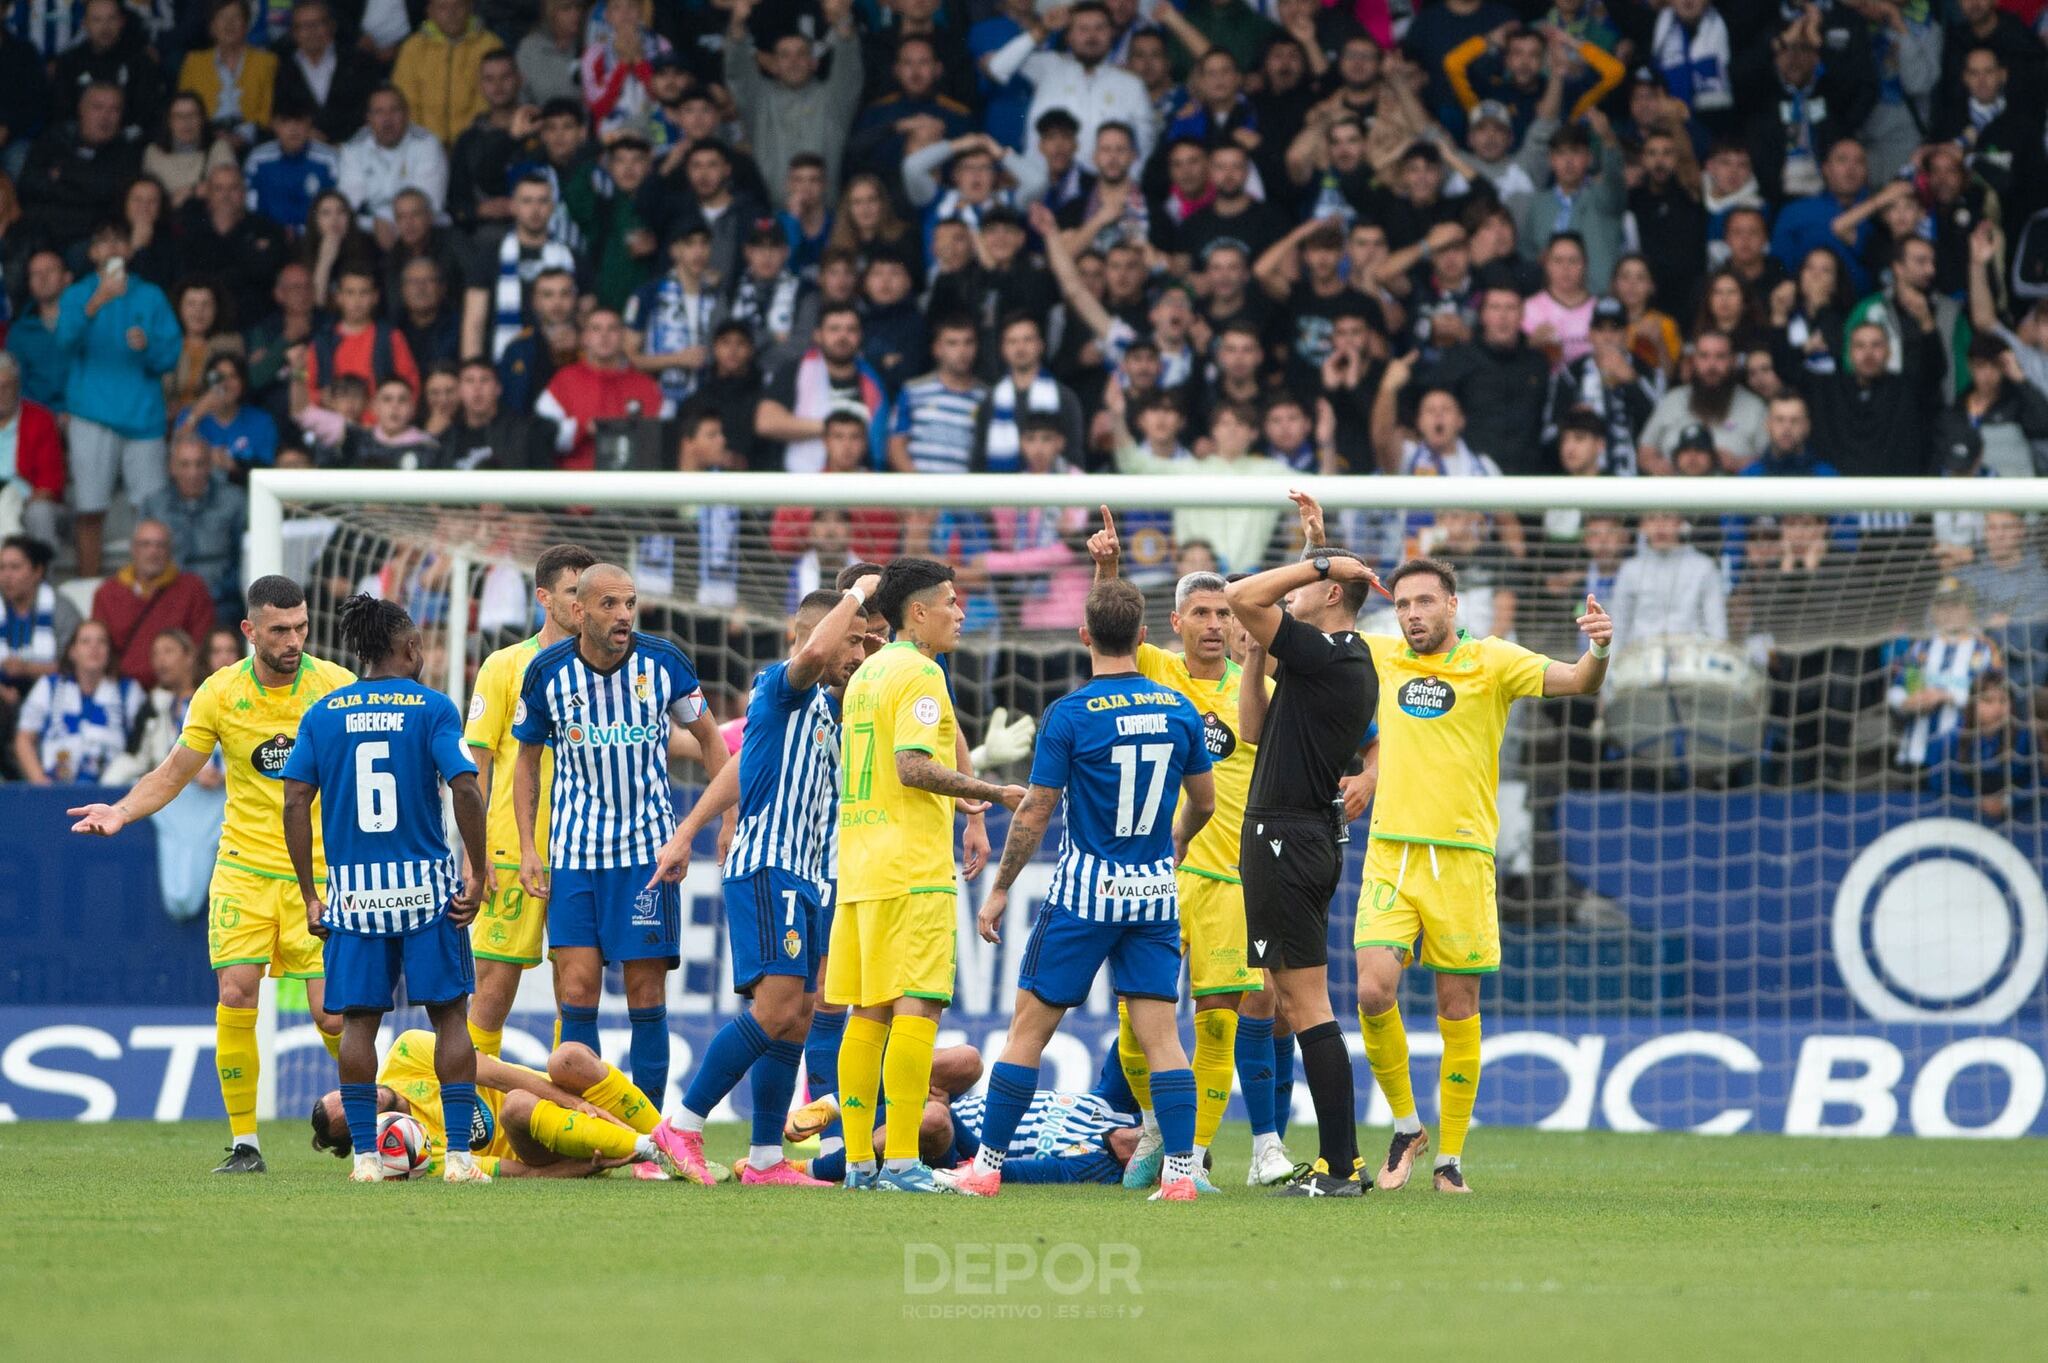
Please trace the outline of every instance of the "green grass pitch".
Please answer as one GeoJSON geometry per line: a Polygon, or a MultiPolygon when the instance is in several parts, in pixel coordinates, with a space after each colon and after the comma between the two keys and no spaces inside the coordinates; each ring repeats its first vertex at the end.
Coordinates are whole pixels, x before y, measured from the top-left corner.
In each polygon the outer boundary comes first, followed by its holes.
{"type": "MultiPolygon", "coordinates": [[[[306,1148],[298,1122],[268,1128],[266,1178],[211,1178],[224,1134],[212,1124],[0,1125],[0,1357],[273,1359],[354,1356],[472,1359],[906,1360],[1535,1359],[2039,1359],[2048,1356],[2048,1144],[1544,1134],[1488,1128],[1472,1138],[1472,1198],[1439,1197],[1422,1186],[1347,1202],[1273,1201],[1241,1186],[1247,1135],[1229,1128],[1217,1152],[1224,1194],[1191,1207],[1152,1205],[1122,1190],[1010,1188],[996,1201],[595,1181],[351,1187],[340,1163],[306,1148]]],[[[742,1146],[739,1128],[714,1128],[708,1146],[722,1156],[742,1146]]]]}

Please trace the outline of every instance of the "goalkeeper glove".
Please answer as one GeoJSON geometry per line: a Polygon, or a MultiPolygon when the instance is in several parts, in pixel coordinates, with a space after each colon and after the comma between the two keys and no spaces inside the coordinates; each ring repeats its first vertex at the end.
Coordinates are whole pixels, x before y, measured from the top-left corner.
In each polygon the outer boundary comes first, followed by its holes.
{"type": "Polygon", "coordinates": [[[976,770],[1006,765],[1027,757],[1032,753],[1036,730],[1035,720],[1027,714],[1019,713],[1013,720],[1005,708],[999,707],[991,714],[983,743],[970,751],[969,758],[976,770]]]}

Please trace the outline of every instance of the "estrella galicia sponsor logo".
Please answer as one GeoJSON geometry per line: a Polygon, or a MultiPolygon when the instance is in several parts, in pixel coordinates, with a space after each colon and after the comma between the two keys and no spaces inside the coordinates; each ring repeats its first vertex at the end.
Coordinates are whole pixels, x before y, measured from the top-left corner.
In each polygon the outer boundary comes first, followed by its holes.
{"type": "Polygon", "coordinates": [[[280,733],[253,749],[250,759],[252,767],[258,775],[274,780],[282,779],[282,773],[293,749],[295,740],[292,736],[280,733]]]}
{"type": "Polygon", "coordinates": [[[1202,717],[1204,742],[1207,753],[1213,762],[1220,762],[1231,756],[1237,745],[1236,735],[1214,710],[1204,712],[1202,717]]]}
{"type": "Polygon", "coordinates": [[[1443,680],[1433,677],[1417,677],[1403,684],[1397,694],[1397,701],[1402,712],[1412,717],[1426,719],[1438,718],[1450,711],[1456,703],[1456,690],[1443,680]]]}

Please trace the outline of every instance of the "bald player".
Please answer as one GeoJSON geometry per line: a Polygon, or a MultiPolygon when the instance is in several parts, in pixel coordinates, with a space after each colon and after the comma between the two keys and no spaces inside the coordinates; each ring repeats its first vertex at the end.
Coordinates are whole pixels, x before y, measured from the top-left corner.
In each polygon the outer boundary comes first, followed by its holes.
{"type": "MultiPolygon", "coordinates": [[[[637,631],[637,592],[629,574],[617,565],[598,563],[584,570],[577,583],[578,633],[539,652],[528,667],[512,732],[519,742],[514,791],[523,890],[549,904],[549,937],[557,968],[561,1038],[599,1050],[596,1016],[604,966],[622,963],[631,1025],[630,1068],[635,1085],[659,1106],[666,1102],[670,1046],[665,1007],[666,975],[681,961],[679,887],[656,878],[656,859],[675,826],[667,764],[671,721],[694,732],[707,774],[714,779],[729,759],[690,660],[675,644],[637,631]],[[535,833],[543,749],[554,759],[545,861],[535,833]]],[[[674,1133],[664,1126],[656,1139],[672,1141],[674,1133]]]]}

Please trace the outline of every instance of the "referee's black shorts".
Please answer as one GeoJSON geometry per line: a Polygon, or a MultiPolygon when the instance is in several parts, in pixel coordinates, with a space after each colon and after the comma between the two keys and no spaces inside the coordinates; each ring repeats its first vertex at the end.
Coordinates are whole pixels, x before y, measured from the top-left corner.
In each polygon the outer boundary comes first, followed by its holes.
{"type": "Polygon", "coordinates": [[[1255,968],[1306,968],[1327,965],[1329,907],[1341,879],[1343,859],[1332,818],[1327,814],[1277,813],[1247,812],[1241,834],[1240,867],[1248,929],[1248,964],[1255,968]]]}

